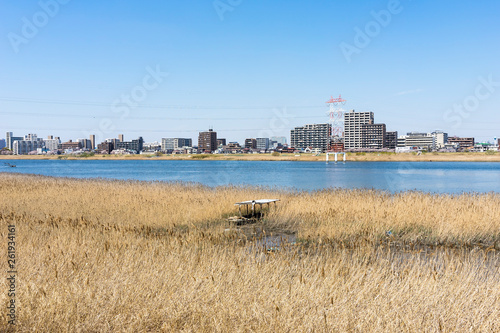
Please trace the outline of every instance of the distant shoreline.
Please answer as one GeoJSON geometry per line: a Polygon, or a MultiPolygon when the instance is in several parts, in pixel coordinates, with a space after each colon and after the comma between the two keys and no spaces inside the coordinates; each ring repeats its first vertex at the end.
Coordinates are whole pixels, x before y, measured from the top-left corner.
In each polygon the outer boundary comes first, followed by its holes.
{"type": "MultiPolygon", "coordinates": [[[[316,156],[309,154],[301,154],[299,157],[294,154],[283,154],[279,156],[273,156],[270,154],[232,154],[224,155],[220,154],[206,155],[194,155],[163,155],[159,156],[149,155],[96,155],[87,157],[83,157],[60,155],[0,155],[0,160],[187,160],[200,161],[204,160],[239,161],[299,161],[322,162],[326,161],[326,156],[323,154],[316,156]]],[[[426,153],[419,155],[408,153],[348,153],[347,158],[347,162],[455,162],[500,162],[500,153],[496,152],[494,154],[488,153],[426,153]]],[[[333,162],[333,156],[330,156],[330,162],[333,162]]],[[[339,156],[339,161],[342,161],[342,156],[339,156]]]]}

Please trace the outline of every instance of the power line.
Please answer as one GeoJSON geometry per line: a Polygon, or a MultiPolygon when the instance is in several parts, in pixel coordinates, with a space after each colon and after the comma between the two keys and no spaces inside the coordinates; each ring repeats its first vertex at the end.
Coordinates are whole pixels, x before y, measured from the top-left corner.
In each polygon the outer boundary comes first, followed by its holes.
{"type": "MultiPolygon", "coordinates": [[[[183,130],[175,129],[164,129],[160,130],[144,129],[137,129],[125,130],[126,132],[141,133],[154,133],[177,132],[202,132],[206,131],[206,127],[202,129],[189,129],[183,130]]],[[[66,128],[57,128],[53,127],[49,128],[37,127],[37,130],[52,131],[72,131],[70,132],[76,131],[80,132],[88,130],[87,128],[80,128],[76,129],[66,128]]],[[[273,131],[273,129],[265,129],[261,128],[257,129],[237,129],[231,128],[233,129],[217,129],[216,132],[230,132],[253,131],[273,131]]],[[[15,127],[9,127],[10,130],[24,130],[31,131],[31,128],[15,127]]],[[[289,129],[282,128],[282,129],[275,130],[278,132],[284,130],[289,131],[289,129]]],[[[114,133],[120,130],[113,130],[114,133]]]]}
{"type": "MultiPolygon", "coordinates": [[[[103,116],[102,114],[100,115],[65,114],[45,113],[21,112],[14,112],[10,111],[6,112],[1,112],[0,110],[0,115],[13,115],[18,116],[23,115],[33,117],[53,117],[76,118],[99,118],[122,119],[133,119],[156,120],[255,120],[271,120],[275,117],[181,117],[159,116],[131,116],[109,115],[103,116]]],[[[280,117],[289,119],[296,118],[326,118],[326,116],[299,116],[291,115],[289,116],[284,116],[280,117]]]]}
{"type": "MultiPolygon", "coordinates": [[[[317,106],[319,105],[311,106],[220,106],[180,105],[154,105],[143,104],[132,107],[135,109],[140,108],[172,109],[184,109],[207,110],[255,110],[278,109],[282,108],[291,109],[300,109],[321,108],[325,109],[325,106],[317,106]]],[[[115,107],[114,103],[109,103],[86,101],[51,100],[26,98],[16,98],[0,97],[0,101],[28,103],[43,104],[51,104],[74,105],[88,106],[111,107],[115,107]]],[[[128,106],[126,103],[117,103],[116,107],[128,106]]]]}

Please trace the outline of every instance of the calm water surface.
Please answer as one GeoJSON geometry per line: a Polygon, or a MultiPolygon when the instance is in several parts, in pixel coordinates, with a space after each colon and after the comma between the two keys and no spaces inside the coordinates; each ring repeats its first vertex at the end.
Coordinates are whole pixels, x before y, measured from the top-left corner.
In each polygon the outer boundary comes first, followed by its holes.
{"type": "Polygon", "coordinates": [[[336,187],[347,188],[372,188],[396,192],[408,190],[419,190],[427,192],[450,193],[473,192],[500,192],[500,163],[478,162],[349,162],[345,163],[306,162],[242,161],[191,161],[127,160],[113,161],[89,160],[0,160],[0,172],[27,173],[61,177],[126,179],[194,182],[212,186],[233,184],[238,185],[245,184],[304,190],[317,190],[336,187]],[[15,164],[16,168],[4,167],[4,162],[15,164]]]}

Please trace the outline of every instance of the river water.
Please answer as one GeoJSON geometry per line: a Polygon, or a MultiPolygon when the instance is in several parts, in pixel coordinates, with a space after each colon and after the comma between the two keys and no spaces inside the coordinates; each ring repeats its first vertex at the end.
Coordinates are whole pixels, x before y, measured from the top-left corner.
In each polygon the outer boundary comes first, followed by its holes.
{"type": "Polygon", "coordinates": [[[270,187],[311,191],[329,188],[369,188],[384,190],[394,193],[409,190],[417,190],[427,192],[455,194],[465,192],[500,192],[500,163],[488,162],[348,162],[344,163],[265,161],[170,161],[152,159],[147,160],[0,160],[0,172],[14,172],[62,177],[128,179],[152,181],[172,181],[195,182],[210,186],[247,184],[270,187]],[[4,163],[16,164],[16,168],[7,167],[4,163]]]}

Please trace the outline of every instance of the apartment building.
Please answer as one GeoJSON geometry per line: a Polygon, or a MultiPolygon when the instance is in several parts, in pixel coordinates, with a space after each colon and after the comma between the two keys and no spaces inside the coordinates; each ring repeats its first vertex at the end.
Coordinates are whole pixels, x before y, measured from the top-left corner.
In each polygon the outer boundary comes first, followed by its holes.
{"type": "Polygon", "coordinates": [[[458,144],[458,148],[459,150],[470,149],[474,147],[475,143],[475,139],[472,137],[459,137],[453,136],[455,137],[448,137],[447,143],[452,144],[458,144]]]}
{"type": "Polygon", "coordinates": [[[361,127],[361,147],[371,149],[384,149],[386,142],[386,124],[362,124],[361,127]]]}
{"type": "Polygon", "coordinates": [[[192,139],[188,138],[162,138],[161,149],[163,151],[174,150],[179,149],[183,147],[192,147],[192,139]]]}
{"type": "Polygon", "coordinates": [[[299,149],[312,148],[320,148],[323,152],[328,150],[331,132],[331,128],[330,124],[308,124],[291,130],[291,146],[299,149]]]}
{"type": "Polygon", "coordinates": [[[245,140],[244,147],[250,149],[257,149],[257,140],[253,138],[248,138],[246,139],[245,140]]]}
{"type": "Polygon", "coordinates": [[[103,142],[99,144],[98,144],[97,148],[98,152],[104,152],[108,154],[109,154],[114,150],[114,146],[113,142],[103,142]]]}
{"type": "Polygon", "coordinates": [[[397,145],[398,136],[398,132],[396,131],[386,131],[386,135],[385,148],[390,149],[396,149],[397,145]]]}
{"type": "Polygon", "coordinates": [[[209,129],[208,131],[204,132],[199,132],[198,143],[198,152],[203,152],[210,153],[216,150],[217,148],[217,132],[214,132],[213,129],[209,129]]]}
{"type": "Polygon", "coordinates": [[[45,148],[49,151],[51,151],[58,150],[59,146],[61,143],[60,139],[54,139],[49,137],[49,139],[44,140],[45,144],[45,148]]]}
{"type": "Polygon", "coordinates": [[[268,150],[269,148],[269,138],[256,138],[256,148],[259,150],[268,150]]]}
{"type": "Polygon", "coordinates": [[[15,140],[13,143],[13,151],[15,155],[24,155],[36,150],[40,148],[43,148],[44,142],[40,140],[15,140]]]}
{"type": "MultiPolygon", "coordinates": [[[[130,150],[137,152],[135,153],[140,153],[143,149],[144,141],[142,137],[138,137],[140,138],[130,141],[120,141],[116,143],[115,148],[115,149],[119,149],[130,150]]],[[[122,138],[123,140],[123,135],[122,138]]]]}
{"type": "Polygon", "coordinates": [[[13,132],[6,132],[6,148],[13,150],[13,145],[15,141],[19,141],[25,139],[22,137],[15,137],[13,136],[13,132]]]}
{"type": "Polygon", "coordinates": [[[350,149],[354,149],[363,148],[362,129],[362,125],[374,124],[374,112],[356,112],[352,110],[344,114],[344,147],[346,150],[350,149]]]}

